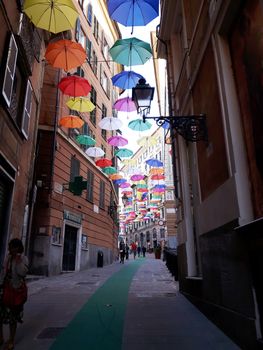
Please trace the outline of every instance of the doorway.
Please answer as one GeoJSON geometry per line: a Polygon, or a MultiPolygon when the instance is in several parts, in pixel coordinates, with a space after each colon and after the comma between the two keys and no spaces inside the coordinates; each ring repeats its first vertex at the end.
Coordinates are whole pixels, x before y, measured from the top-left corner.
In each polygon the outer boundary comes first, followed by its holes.
{"type": "Polygon", "coordinates": [[[0,267],[2,264],[4,259],[5,253],[5,248],[7,243],[8,233],[8,225],[10,210],[9,206],[10,206],[11,197],[12,191],[12,186],[10,181],[0,173],[0,267]]]}
{"type": "Polygon", "coordinates": [[[67,225],[65,226],[64,245],[63,253],[62,270],[65,271],[75,271],[76,259],[77,238],[78,229],[79,228],[67,225]]]}

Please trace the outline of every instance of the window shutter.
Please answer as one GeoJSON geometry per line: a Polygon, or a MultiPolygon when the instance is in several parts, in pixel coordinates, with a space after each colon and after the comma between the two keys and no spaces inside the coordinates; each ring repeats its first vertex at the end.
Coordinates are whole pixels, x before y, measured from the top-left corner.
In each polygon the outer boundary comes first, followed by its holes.
{"type": "Polygon", "coordinates": [[[80,34],[81,26],[79,18],[78,18],[76,23],[75,36],[76,41],[78,42],[80,38],[80,34]]]}
{"type": "Polygon", "coordinates": [[[92,15],[93,11],[92,6],[91,4],[88,5],[87,14],[87,19],[90,26],[92,25],[92,15]]]}
{"type": "Polygon", "coordinates": [[[87,37],[86,42],[86,52],[89,63],[91,60],[92,44],[91,42],[87,37]]]}
{"type": "Polygon", "coordinates": [[[74,157],[72,157],[71,160],[70,178],[70,182],[73,182],[75,177],[78,176],[79,176],[80,170],[80,164],[79,160],[74,157]]]}
{"type": "Polygon", "coordinates": [[[28,79],[27,85],[25,98],[24,103],[23,113],[21,127],[22,132],[26,139],[28,139],[29,130],[30,122],[30,117],[32,101],[32,87],[30,82],[28,79]]]}
{"type": "Polygon", "coordinates": [[[9,107],[10,107],[12,95],[13,85],[16,67],[17,56],[18,52],[18,48],[13,34],[11,34],[10,40],[6,65],[4,77],[2,90],[2,94],[8,106],[9,107]]]}
{"type": "Polygon", "coordinates": [[[99,205],[103,210],[105,206],[105,184],[101,179],[100,181],[100,192],[99,205]]]}
{"type": "Polygon", "coordinates": [[[93,193],[94,177],[94,173],[89,170],[88,169],[87,178],[87,200],[93,202],[93,193]]]}

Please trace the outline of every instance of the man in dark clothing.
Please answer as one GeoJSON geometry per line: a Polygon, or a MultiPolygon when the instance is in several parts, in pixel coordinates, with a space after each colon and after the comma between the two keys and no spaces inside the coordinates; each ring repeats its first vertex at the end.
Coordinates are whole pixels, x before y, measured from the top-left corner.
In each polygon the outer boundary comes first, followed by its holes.
{"type": "Polygon", "coordinates": [[[146,249],[146,247],[144,245],[142,248],[143,257],[145,257],[146,249]]]}

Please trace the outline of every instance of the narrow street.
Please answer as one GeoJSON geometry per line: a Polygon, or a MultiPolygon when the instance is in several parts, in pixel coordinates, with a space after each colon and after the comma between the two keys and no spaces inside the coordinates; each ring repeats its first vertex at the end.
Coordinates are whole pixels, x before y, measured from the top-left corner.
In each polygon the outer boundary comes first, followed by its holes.
{"type": "Polygon", "coordinates": [[[127,350],[134,349],[138,350],[191,349],[237,349],[239,348],[178,292],[178,284],[174,280],[162,260],[154,259],[152,254],[144,258],[126,260],[123,266],[118,262],[99,268],[94,268],[80,272],[63,274],[59,276],[41,279],[29,282],[29,299],[25,306],[24,323],[18,327],[15,349],[19,350],[70,349],[101,349],[127,350]],[[90,324],[101,326],[96,328],[90,324]],[[81,323],[77,323],[81,318],[81,323]]]}

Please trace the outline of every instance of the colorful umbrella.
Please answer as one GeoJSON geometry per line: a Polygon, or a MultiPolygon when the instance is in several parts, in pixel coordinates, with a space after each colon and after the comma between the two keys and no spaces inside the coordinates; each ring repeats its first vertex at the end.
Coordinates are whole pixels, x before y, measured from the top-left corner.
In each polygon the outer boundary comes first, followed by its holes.
{"type": "Polygon", "coordinates": [[[148,192],[148,189],[146,188],[138,188],[137,191],[140,192],[144,192],[142,193],[148,192]]]}
{"type": "Polygon", "coordinates": [[[102,168],[102,171],[106,174],[110,174],[108,175],[113,174],[117,173],[117,169],[114,167],[108,166],[110,167],[106,167],[102,168]]]}
{"type": "Polygon", "coordinates": [[[123,71],[115,75],[111,78],[112,82],[113,85],[118,87],[122,89],[131,89],[136,86],[137,82],[138,84],[139,79],[143,78],[143,76],[135,72],[131,71],[123,71]]]}
{"type": "Polygon", "coordinates": [[[119,147],[120,146],[124,146],[128,144],[128,140],[124,138],[121,136],[114,136],[110,137],[107,141],[109,145],[110,143],[110,145],[119,147]]]}
{"type": "Polygon", "coordinates": [[[74,42],[70,40],[59,40],[55,42],[49,43],[46,50],[45,57],[49,64],[54,67],[63,69],[68,72],[69,70],[80,66],[85,62],[86,58],[86,52],[81,45],[81,44],[74,42]]]}
{"type": "Polygon", "coordinates": [[[98,125],[101,129],[110,130],[118,130],[122,126],[122,122],[118,118],[112,117],[106,117],[102,119],[101,120],[98,125]]]}
{"type": "Polygon", "coordinates": [[[114,103],[113,108],[121,112],[131,112],[136,111],[136,107],[135,104],[130,97],[127,97],[119,99],[114,103]]]}
{"type": "Polygon", "coordinates": [[[98,166],[103,168],[104,167],[108,167],[112,165],[112,160],[105,158],[103,158],[98,160],[94,163],[98,166]]]}
{"type": "Polygon", "coordinates": [[[146,164],[153,167],[161,167],[163,166],[163,162],[160,161],[160,160],[152,158],[153,159],[150,159],[146,160],[146,164]]]}
{"type": "Polygon", "coordinates": [[[126,26],[145,26],[151,21],[159,15],[159,0],[135,0],[137,1],[131,0],[108,0],[108,9],[110,17],[114,20],[126,26]]]}
{"type": "Polygon", "coordinates": [[[126,183],[123,183],[118,187],[122,188],[126,188],[130,187],[130,183],[124,182],[126,183]]]}
{"type": "Polygon", "coordinates": [[[156,175],[152,175],[151,178],[153,180],[161,180],[165,179],[165,176],[163,175],[154,174],[156,175]]]}
{"type": "Polygon", "coordinates": [[[128,181],[125,179],[119,179],[117,180],[113,180],[114,183],[120,185],[122,183],[124,183],[128,181]]]}
{"type": "Polygon", "coordinates": [[[71,110],[75,110],[81,112],[79,113],[89,112],[93,111],[95,109],[95,105],[88,99],[84,97],[79,97],[75,98],[70,98],[66,103],[66,104],[71,110]]]}
{"type": "Polygon", "coordinates": [[[84,121],[80,118],[76,116],[68,115],[70,116],[65,116],[60,119],[59,122],[59,126],[65,127],[68,128],[80,128],[84,125],[84,121]]]}
{"type": "Polygon", "coordinates": [[[119,174],[112,174],[114,175],[110,175],[109,177],[111,180],[115,180],[123,178],[123,176],[119,174]]]}
{"type": "Polygon", "coordinates": [[[76,136],[76,140],[79,144],[87,146],[94,146],[96,144],[96,140],[89,136],[84,134],[83,134],[76,136]]]}
{"type": "Polygon", "coordinates": [[[60,84],[59,82],[58,87],[62,92],[62,93],[73,97],[84,96],[88,95],[88,94],[91,90],[91,86],[87,80],[78,76],[72,75],[65,77],[61,79],[60,84]]]}
{"type": "Polygon", "coordinates": [[[128,127],[133,130],[136,131],[145,131],[151,128],[152,126],[152,124],[147,121],[144,122],[142,119],[137,119],[130,122],[129,121],[128,127]]]}
{"type": "Polygon", "coordinates": [[[118,63],[126,66],[143,65],[148,60],[152,57],[152,50],[150,44],[134,37],[133,38],[121,39],[117,40],[114,44],[110,49],[109,52],[113,60],[118,63]]]}
{"type": "Polygon", "coordinates": [[[143,179],[144,179],[144,175],[139,174],[135,174],[133,175],[129,178],[133,181],[139,181],[143,179]]]}
{"type": "Polygon", "coordinates": [[[25,0],[23,7],[23,12],[28,16],[30,20],[36,27],[41,28],[53,33],[57,33],[71,29],[75,27],[76,20],[78,17],[78,13],[72,1],[73,0],[25,0]]]}
{"type": "Polygon", "coordinates": [[[101,148],[97,147],[92,147],[88,148],[85,152],[88,156],[93,157],[95,158],[104,156],[105,153],[101,148]]]}
{"type": "Polygon", "coordinates": [[[164,172],[164,169],[160,167],[161,168],[153,168],[155,167],[151,168],[149,173],[152,175],[161,174],[165,173],[164,172]]]}
{"type": "Polygon", "coordinates": [[[128,196],[133,194],[133,192],[131,191],[122,191],[121,194],[124,195],[124,194],[128,196]]]}
{"type": "Polygon", "coordinates": [[[123,149],[120,149],[116,151],[115,150],[115,155],[119,157],[124,158],[131,157],[133,155],[133,151],[126,148],[121,148],[123,149]]]}

